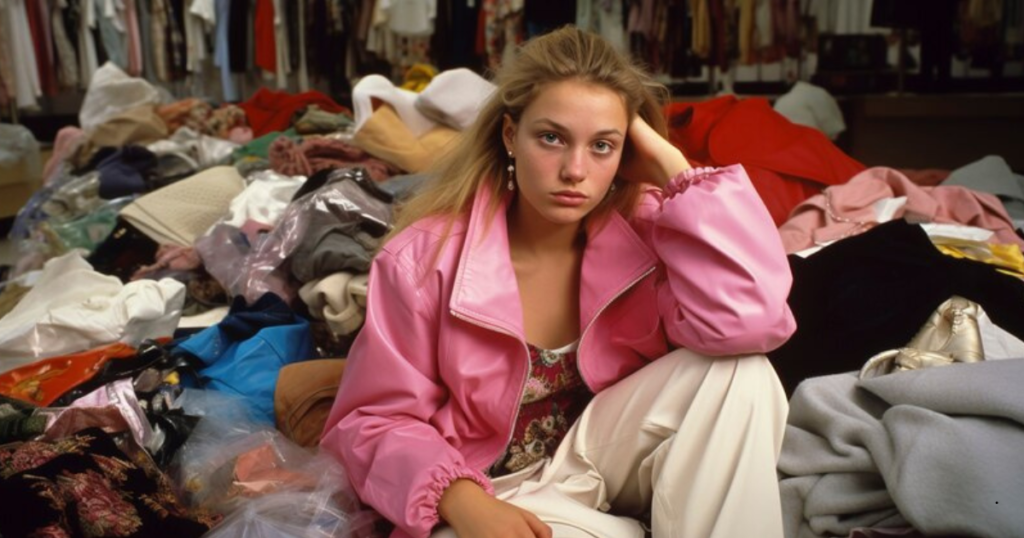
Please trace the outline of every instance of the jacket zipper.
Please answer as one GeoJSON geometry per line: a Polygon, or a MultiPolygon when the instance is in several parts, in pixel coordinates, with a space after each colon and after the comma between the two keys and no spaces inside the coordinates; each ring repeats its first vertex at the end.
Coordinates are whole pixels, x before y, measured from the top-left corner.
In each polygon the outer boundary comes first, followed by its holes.
{"type": "MultiPolygon", "coordinates": [[[[451,314],[457,318],[482,328],[488,329],[503,334],[507,335],[517,340],[523,347],[527,363],[527,367],[521,381],[519,394],[514,407],[514,411],[506,441],[499,448],[503,450],[511,442],[515,427],[515,422],[518,418],[526,385],[531,369],[529,348],[525,342],[512,333],[497,326],[479,321],[460,314],[454,310],[450,310],[451,314]]],[[[488,466],[484,468],[485,472],[496,463],[502,452],[499,453],[488,466]]]]}
{"type": "MultiPolygon", "coordinates": [[[[519,394],[517,400],[518,404],[514,406],[515,411],[510,423],[510,430],[505,441],[500,448],[507,447],[511,441],[515,426],[515,422],[518,418],[526,385],[531,369],[529,348],[525,342],[512,333],[500,327],[472,319],[453,310],[449,310],[451,314],[457,318],[480,327],[512,337],[522,344],[527,362],[527,367],[521,381],[519,394]]],[[[652,266],[624,287],[620,291],[601,306],[581,335],[580,342],[580,350],[588,332],[602,312],[612,303],[635,285],[653,272],[657,267],[652,266]]],[[[577,372],[586,385],[592,390],[591,385],[587,380],[580,368],[579,354],[576,363],[577,372]]],[[[494,459],[484,470],[489,469],[496,463],[500,453],[494,459]]]]}
{"type": "Polygon", "coordinates": [[[598,318],[608,306],[642,280],[655,271],[656,266],[652,266],[622,289],[615,295],[603,304],[598,310],[582,333],[580,339],[579,353],[577,355],[576,368],[580,377],[593,393],[592,384],[586,379],[580,366],[582,357],[583,346],[587,334],[598,318]]]}

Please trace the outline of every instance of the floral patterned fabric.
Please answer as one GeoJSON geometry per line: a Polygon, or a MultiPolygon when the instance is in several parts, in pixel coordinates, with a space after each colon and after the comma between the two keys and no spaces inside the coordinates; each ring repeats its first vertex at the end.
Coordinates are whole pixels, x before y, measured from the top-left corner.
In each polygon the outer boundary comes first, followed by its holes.
{"type": "Polygon", "coordinates": [[[20,516],[0,518],[0,536],[60,537],[200,537],[216,523],[216,518],[207,515],[189,513],[175,497],[169,480],[141,450],[134,459],[121,451],[110,436],[98,428],[91,428],[53,442],[34,441],[0,447],[0,498],[4,499],[4,512],[20,516]]]}
{"type": "Polygon", "coordinates": [[[541,459],[552,456],[569,429],[592,398],[592,394],[582,379],[577,368],[576,351],[558,351],[542,350],[530,344],[531,371],[525,388],[519,413],[513,429],[512,437],[504,454],[488,469],[487,474],[493,478],[521,470],[541,459]]]}

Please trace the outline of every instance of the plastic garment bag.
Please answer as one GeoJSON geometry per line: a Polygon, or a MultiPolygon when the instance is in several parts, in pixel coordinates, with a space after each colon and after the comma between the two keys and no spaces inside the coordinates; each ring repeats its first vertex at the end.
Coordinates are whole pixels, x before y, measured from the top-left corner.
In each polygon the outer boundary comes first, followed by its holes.
{"type": "Polygon", "coordinates": [[[212,391],[186,389],[176,402],[187,414],[203,416],[192,434],[179,451],[174,465],[179,471],[178,479],[188,494],[191,505],[225,514],[223,521],[206,536],[211,537],[265,538],[278,537],[317,538],[323,537],[352,538],[369,537],[378,516],[362,508],[339,463],[326,454],[300,447],[252,417],[244,400],[212,391]]]}

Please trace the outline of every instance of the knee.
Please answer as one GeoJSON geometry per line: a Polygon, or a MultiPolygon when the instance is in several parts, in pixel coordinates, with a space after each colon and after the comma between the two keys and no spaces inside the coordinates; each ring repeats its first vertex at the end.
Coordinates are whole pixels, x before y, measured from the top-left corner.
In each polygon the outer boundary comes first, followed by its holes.
{"type": "Polygon", "coordinates": [[[788,404],[784,390],[775,370],[767,356],[760,354],[714,357],[701,354],[688,350],[677,350],[662,358],[686,368],[700,367],[706,371],[701,381],[700,391],[721,399],[723,404],[727,401],[730,407],[735,410],[743,409],[758,415],[769,415],[784,428],[785,419],[788,413],[788,404]]]}

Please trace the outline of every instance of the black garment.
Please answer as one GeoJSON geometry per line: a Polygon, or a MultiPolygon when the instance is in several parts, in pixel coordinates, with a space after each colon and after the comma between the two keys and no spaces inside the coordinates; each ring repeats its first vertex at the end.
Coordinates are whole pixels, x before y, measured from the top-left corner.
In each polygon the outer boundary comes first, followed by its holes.
{"type": "Polygon", "coordinates": [[[100,428],[90,428],[54,442],[35,441],[0,449],[0,497],[4,501],[4,514],[17,516],[0,518],[0,535],[14,537],[38,535],[148,537],[159,538],[200,537],[214,525],[216,518],[190,513],[175,496],[170,481],[153,463],[140,454],[133,458],[118,448],[113,439],[100,428]]]}
{"type": "Polygon", "coordinates": [[[327,79],[330,95],[340,102],[346,101],[351,92],[351,86],[346,74],[348,57],[349,39],[354,39],[354,16],[357,6],[352,2],[341,2],[340,12],[332,8],[328,0],[308,0],[305,14],[307,53],[307,64],[310,75],[314,81],[327,79]]]}
{"type": "Polygon", "coordinates": [[[953,258],[938,251],[921,228],[900,219],[880,225],[863,234],[845,239],[805,259],[794,255],[788,256],[795,280],[788,301],[799,326],[789,342],[768,354],[789,395],[805,378],[857,370],[875,353],[907,345],[939,304],[955,294],[981,304],[994,323],[1019,338],[1024,338],[1024,281],[998,272],[993,266],[971,260],[953,258]]]}
{"type": "Polygon", "coordinates": [[[249,57],[248,44],[250,28],[250,8],[251,0],[232,0],[230,4],[228,30],[229,66],[232,73],[243,73],[247,71],[249,63],[249,57]]]}
{"type": "Polygon", "coordinates": [[[143,146],[133,145],[126,145],[103,159],[95,166],[100,175],[99,197],[108,200],[147,192],[155,179],[155,169],[157,165],[157,156],[143,146]]]}
{"type": "Polygon", "coordinates": [[[97,247],[87,259],[96,271],[108,275],[116,276],[123,282],[128,282],[133,274],[144,265],[149,265],[154,262],[159,245],[131,224],[119,217],[116,226],[109,236],[101,243],[97,247]]]}
{"type": "Polygon", "coordinates": [[[555,2],[548,0],[525,0],[523,14],[528,38],[544,34],[565,25],[574,23],[576,19],[577,2],[562,0],[555,2]]]}
{"type": "Polygon", "coordinates": [[[168,68],[172,79],[177,80],[184,78],[188,74],[187,63],[187,45],[184,31],[186,11],[187,7],[184,0],[167,0],[166,4],[168,21],[166,42],[170,50],[168,68]]]}
{"type": "MultiPolygon", "coordinates": [[[[479,7],[482,2],[476,2],[470,7],[466,1],[456,1],[447,4],[448,17],[451,22],[447,24],[448,30],[442,36],[436,31],[433,43],[433,50],[443,51],[439,60],[439,67],[443,70],[465,67],[480,72],[483,66],[483,58],[476,53],[476,40],[479,18],[479,7]]],[[[439,6],[439,13],[443,9],[439,6]]]]}

